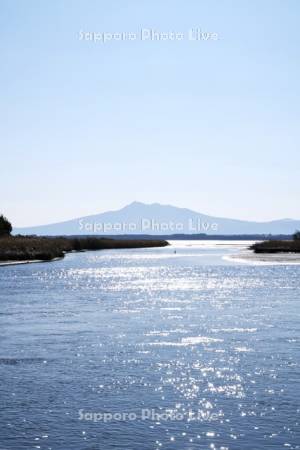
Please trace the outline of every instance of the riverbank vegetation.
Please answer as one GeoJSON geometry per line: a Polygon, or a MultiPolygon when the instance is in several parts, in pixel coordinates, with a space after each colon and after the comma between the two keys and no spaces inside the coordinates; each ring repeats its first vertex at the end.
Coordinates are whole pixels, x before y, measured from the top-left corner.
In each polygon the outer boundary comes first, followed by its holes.
{"type": "Polygon", "coordinates": [[[57,258],[63,257],[66,253],[74,251],[113,249],[146,248],[149,247],[161,247],[169,245],[167,241],[156,239],[151,240],[129,239],[109,239],[98,237],[48,237],[26,236],[11,236],[7,235],[0,237],[0,261],[6,261],[39,260],[48,261],[57,258]]]}
{"type": "Polygon", "coordinates": [[[8,236],[11,234],[12,230],[12,226],[8,219],[2,214],[1,216],[0,214],[0,237],[7,236],[8,236]]]}
{"type": "Polygon", "coordinates": [[[293,240],[270,240],[253,244],[250,248],[252,250],[256,253],[300,253],[300,231],[296,231],[293,236],[293,240]]]}

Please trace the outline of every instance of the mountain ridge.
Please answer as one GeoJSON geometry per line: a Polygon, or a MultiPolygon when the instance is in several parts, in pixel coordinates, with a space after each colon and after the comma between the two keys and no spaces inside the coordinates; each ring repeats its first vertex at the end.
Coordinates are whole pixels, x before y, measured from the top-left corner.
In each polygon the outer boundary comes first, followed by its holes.
{"type": "Polygon", "coordinates": [[[279,219],[261,222],[212,216],[194,211],[190,209],[156,203],[148,204],[135,201],[118,210],[114,210],[49,224],[26,227],[17,227],[13,229],[13,234],[64,235],[89,235],[100,234],[104,235],[145,234],[161,235],[182,233],[187,234],[197,234],[202,233],[215,235],[220,234],[292,234],[296,229],[300,229],[300,220],[288,219],[279,219]]]}

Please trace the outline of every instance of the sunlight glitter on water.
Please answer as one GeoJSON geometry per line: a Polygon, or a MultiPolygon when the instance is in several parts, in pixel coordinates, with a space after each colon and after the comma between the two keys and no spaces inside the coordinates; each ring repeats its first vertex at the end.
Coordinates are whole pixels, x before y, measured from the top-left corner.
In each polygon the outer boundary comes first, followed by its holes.
{"type": "Polygon", "coordinates": [[[177,243],[177,253],[169,254],[174,248],[72,254],[55,263],[6,268],[0,280],[2,349],[0,369],[3,382],[12,387],[8,393],[0,387],[3,400],[2,416],[4,448],[10,450],[11,436],[16,436],[20,448],[26,440],[29,448],[75,448],[79,450],[90,448],[109,448],[193,450],[198,449],[263,450],[267,448],[299,448],[299,394],[296,388],[299,376],[299,308],[300,286],[299,267],[259,267],[222,261],[223,256],[240,249],[241,243],[195,245],[195,243],[177,243]],[[158,420],[99,423],[78,421],[78,410],[95,411],[138,412],[145,407],[162,412],[167,410],[183,413],[183,419],[171,421],[158,420]]]}

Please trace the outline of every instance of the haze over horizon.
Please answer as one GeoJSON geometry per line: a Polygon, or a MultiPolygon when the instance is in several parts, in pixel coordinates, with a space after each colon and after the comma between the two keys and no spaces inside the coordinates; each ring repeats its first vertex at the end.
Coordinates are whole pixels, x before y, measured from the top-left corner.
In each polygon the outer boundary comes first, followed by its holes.
{"type": "Polygon", "coordinates": [[[100,1],[44,2],[2,0],[0,9],[1,41],[1,68],[0,143],[2,149],[0,187],[1,196],[0,211],[17,227],[47,224],[119,209],[137,199],[145,203],[157,202],[186,208],[209,215],[243,220],[264,221],[288,218],[299,219],[300,175],[299,130],[300,96],[299,20],[300,4],[294,0],[286,2],[266,0],[243,3],[192,0],[188,4],[178,1],[117,1],[110,3],[100,1]],[[218,40],[191,41],[186,38],[181,41],[117,40],[105,43],[80,39],[80,32],[139,32],[142,28],[186,33],[192,28],[218,34],[218,40]]]}

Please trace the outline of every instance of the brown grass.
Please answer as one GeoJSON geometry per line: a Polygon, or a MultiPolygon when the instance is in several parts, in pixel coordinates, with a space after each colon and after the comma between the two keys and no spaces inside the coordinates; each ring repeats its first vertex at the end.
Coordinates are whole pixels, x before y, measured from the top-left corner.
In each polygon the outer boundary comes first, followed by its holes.
{"type": "Polygon", "coordinates": [[[59,257],[63,257],[65,253],[72,251],[92,250],[111,249],[141,248],[152,247],[160,247],[168,245],[166,241],[157,239],[155,240],[123,239],[111,239],[91,237],[76,238],[58,237],[14,236],[0,237],[0,261],[40,260],[51,260],[59,257]]]}
{"type": "Polygon", "coordinates": [[[253,250],[254,250],[255,253],[299,253],[300,251],[300,240],[287,241],[273,240],[269,240],[271,241],[267,241],[259,243],[254,244],[249,248],[253,250]]]}

